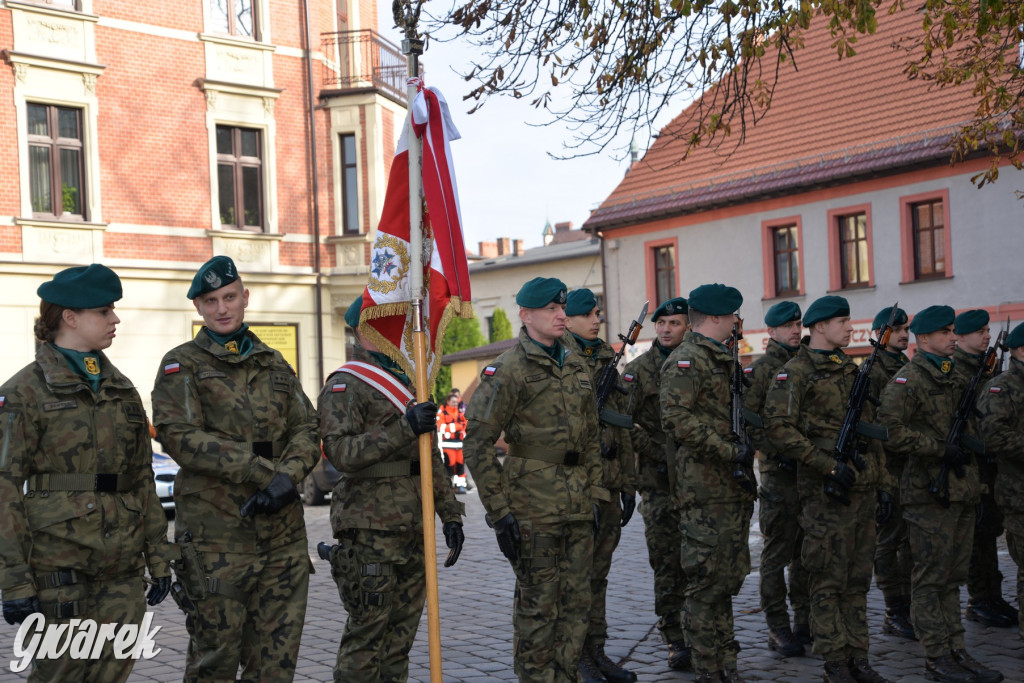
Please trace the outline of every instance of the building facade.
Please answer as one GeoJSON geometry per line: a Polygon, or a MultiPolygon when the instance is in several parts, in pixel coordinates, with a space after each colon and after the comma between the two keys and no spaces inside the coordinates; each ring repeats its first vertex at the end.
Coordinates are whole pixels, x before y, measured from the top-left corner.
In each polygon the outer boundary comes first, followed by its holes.
{"type": "Polygon", "coordinates": [[[146,401],[162,353],[193,336],[201,319],[185,296],[194,271],[212,255],[232,256],[251,294],[246,320],[294,364],[307,393],[316,395],[324,373],[344,360],[343,311],[365,285],[368,259],[395,145],[406,111],[404,57],[376,33],[376,3],[351,0],[188,0],[171,5],[120,0],[0,0],[0,122],[0,283],[5,293],[0,305],[6,323],[0,331],[0,375],[7,377],[34,358],[33,320],[38,313],[37,285],[65,266],[103,262],[121,275],[125,294],[116,307],[122,322],[109,356],[136,383],[146,401]]]}

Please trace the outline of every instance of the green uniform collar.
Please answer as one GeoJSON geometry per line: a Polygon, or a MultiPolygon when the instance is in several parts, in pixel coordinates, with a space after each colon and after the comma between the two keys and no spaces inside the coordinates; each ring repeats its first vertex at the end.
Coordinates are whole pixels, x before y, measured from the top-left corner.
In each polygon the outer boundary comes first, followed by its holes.
{"type": "Polygon", "coordinates": [[[952,372],[954,365],[954,360],[949,357],[945,357],[922,351],[924,357],[936,367],[944,375],[952,372]]]}
{"type": "Polygon", "coordinates": [[[71,369],[80,377],[88,382],[94,393],[98,391],[102,370],[99,353],[95,351],[84,352],[63,348],[53,343],[53,347],[66,359],[71,369]]]}
{"type": "Polygon", "coordinates": [[[253,351],[254,345],[251,339],[246,334],[249,328],[247,324],[243,323],[239,329],[230,335],[221,335],[213,332],[207,327],[206,329],[207,333],[213,341],[222,346],[228,351],[232,353],[237,354],[242,358],[246,357],[253,351]]]}
{"type": "Polygon", "coordinates": [[[412,384],[411,378],[407,375],[398,363],[388,356],[383,353],[376,351],[368,351],[369,356],[383,369],[387,371],[401,381],[406,387],[410,387],[412,384]]]}
{"type": "Polygon", "coordinates": [[[840,348],[830,350],[818,349],[809,349],[814,353],[827,358],[838,365],[842,364],[846,361],[847,357],[844,351],[840,348]]]}
{"type": "Polygon", "coordinates": [[[667,359],[668,357],[674,349],[671,349],[663,346],[655,339],[652,344],[660,353],[663,359],[667,359]]]}
{"type": "Polygon", "coordinates": [[[572,337],[579,346],[583,355],[588,357],[597,355],[604,343],[600,338],[593,340],[587,340],[571,332],[572,337]]]}
{"type": "Polygon", "coordinates": [[[566,354],[564,346],[556,339],[554,343],[550,346],[544,345],[530,337],[524,327],[524,333],[529,340],[538,347],[561,368],[564,362],[566,354]]]}
{"type": "Polygon", "coordinates": [[[892,358],[899,361],[903,363],[909,362],[909,360],[902,351],[892,351],[886,350],[885,353],[892,358]]]}
{"type": "Polygon", "coordinates": [[[724,352],[731,353],[731,349],[723,343],[706,336],[700,333],[691,330],[690,333],[692,333],[695,337],[706,340],[717,347],[724,352]]]}
{"type": "Polygon", "coordinates": [[[1012,364],[1016,364],[1018,370],[1024,371],[1024,362],[1021,361],[1015,358],[1011,357],[1010,359],[1012,368],[1012,364]]]}
{"type": "Polygon", "coordinates": [[[799,348],[799,345],[795,346],[790,346],[777,341],[773,339],[769,339],[768,345],[775,345],[788,352],[791,356],[795,355],[799,348]]]}

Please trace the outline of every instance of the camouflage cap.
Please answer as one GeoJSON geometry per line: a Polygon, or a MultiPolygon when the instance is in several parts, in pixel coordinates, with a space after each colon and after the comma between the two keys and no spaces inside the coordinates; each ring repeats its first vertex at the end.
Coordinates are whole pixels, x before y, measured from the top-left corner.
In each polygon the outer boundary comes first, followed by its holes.
{"type": "Polygon", "coordinates": [[[776,327],[793,321],[797,321],[801,319],[801,311],[800,307],[797,303],[789,301],[784,301],[776,304],[769,308],[764,319],[765,325],[769,327],[776,327]]]}
{"type": "MultiPolygon", "coordinates": [[[[873,320],[871,330],[880,330],[888,321],[894,307],[890,306],[880,310],[873,320]]],[[[897,308],[895,317],[893,321],[893,325],[903,325],[908,323],[908,317],[906,311],[901,308],[897,308]]]]}
{"type": "Polygon", "coordinates": [[[52,280],[42,283],[37,289],[37,294],[41,299],[50,303],[74,309],[99,308],[120,300],[123,294],[121,282],[116,273],[102,264],[93,264],[69,268],[56,273],[52,280]]]}
{"type": "Polygon", "coordinates": [[[516,295],[516,303],[523,308],[541,308],[553,302],[561,304],[566,303],[567,296],[565,283],[556,278],[550,278],[536,277],[524,284],[516,295]]]}
{"type": "Polygon", "coordinates": [[[810,327],[818,322],[832,318],[851,315],[848,301],[844,297],[833,295],[826,295],[814,301],[808,308],[803,318],[803,326],[810,327]]]}
{"type": "Polygon", "coordinates": [[[989,323],[990,319],[989,313],[983,309],[973,309],[961,313],[954,318],[954,332],[959,335],[969,334],[979,330],[989,323]]]}
{"type": "Polygon", "coordinates": [[[194,277],[186,297],[191,300],[201,295],[215,290],[227,285],[239,279],[239,274],[232,259],[227,256],[220,255],[214,257],[201,266],[194,277]]]}
{"type": "Polygon", "coordinates": [[[954,323],[955,317],[955,312],[952,307],[944,305],[933,305],[922,310],[915,315],[910,325],[910,331],[916,335],[930,333],[945,327],[954,323]]]}
{"type": "Polygon", "coordinates": [[[355,298],[346,311],[344,315],[344,319],[347,325],[353,328],[358,328],[363,299],[362,293],[355,298]]]}
{"type": "Polygon", "coordinates": [[[1006,343],[1009,348],[1016,348],[1024,345],[1024,323],[1022,323],[1013,328],[1013,330],[1007,335],[1006,343]]]}
{"type": "Polygon", "coordinates": [[[742,294],[735,288],[717,283],[702,285],[692,290],[687,298],[688,307],[707,315],[715,316],[726,315],[734,313],[739,309],[743,301],[742,294]]]}
{"type": "Polygon", "coordinates": [[[593,292],[589,289],[581,288],[568,293],[566,301],[566,307],[565,312],[567,316],[576,316],[589,314],[597,305],[597,299],[593,292]]]}
{"type": "Polygon", "coordinates": [[[682,297],[675,297],[663,303],[656,309],[651,317],[651,322],[656,322],[660,316],[664,316],[684,314],[688,314],[688,303],[686,298],[682,297]]]}

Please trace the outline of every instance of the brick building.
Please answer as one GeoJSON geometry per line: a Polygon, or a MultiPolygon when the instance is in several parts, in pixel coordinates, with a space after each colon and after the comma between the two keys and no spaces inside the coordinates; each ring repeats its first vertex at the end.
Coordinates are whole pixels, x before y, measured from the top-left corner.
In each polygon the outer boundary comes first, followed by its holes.
{"type": "Polygon", "coordinates": [[[343,311],[366,283],[367,262],[397,137],[406,112],[404,57],[376,33],[377,7],[373,0],[187,0],[170,4],[114,0],[0,0],[0,149],[0,307],[5,323],[0,330],[0,376],[8,377],[34,357],[33,320],[38,311],[37,285],[65,266],[101,262],[115,269],[124,281],[125,297],[117,306],[122,323],[109,355],[147,397],[161,355],[193,335],[200,318],[184,294],[197,267],[216,253],[233,257],[251,293],[247,322],[267,326],[258,331],[291,358],[309,395],[317,393],[322,375],[344,359],[343,311]]]}

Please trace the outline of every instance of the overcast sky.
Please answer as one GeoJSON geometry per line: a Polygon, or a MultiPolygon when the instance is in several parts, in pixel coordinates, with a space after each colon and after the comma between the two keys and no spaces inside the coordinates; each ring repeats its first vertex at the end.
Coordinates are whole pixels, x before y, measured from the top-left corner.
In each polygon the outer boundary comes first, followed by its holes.
{"type": "MultiPolygon", "coordinates": [[[[541,245],[541,235],[546,222],[572,221],[574,229],[581,227],[591,211],[612,192],[628,169],[628,159],[616,160],[611,153],[568,160],[554,160],[547,153],[562,153],[562,141],[571,138],[571,132],[559,125],[537,127],[526,124],[545,122],[545,115],[534,110],[526,99],[494,98],[474,114],[467,114],[473,102],[461,100],[471,87],[451,69],[465,70],[473,49],[462,40],[449,43],[431,42],[422,58],[426,85],[439,89],[449,103],[455,125],[463,138],[452,144],[467,248],[476,253],[478,241],[492,241],[499,237],[522,238],[527,248],[541,245]]],[[[402,37],[391,18],[390,1],[380,0],[379,24],[381,35],[400,46],[402,37]]],[[[618,144],[629,145],[628,138],[618,144]]]]}

